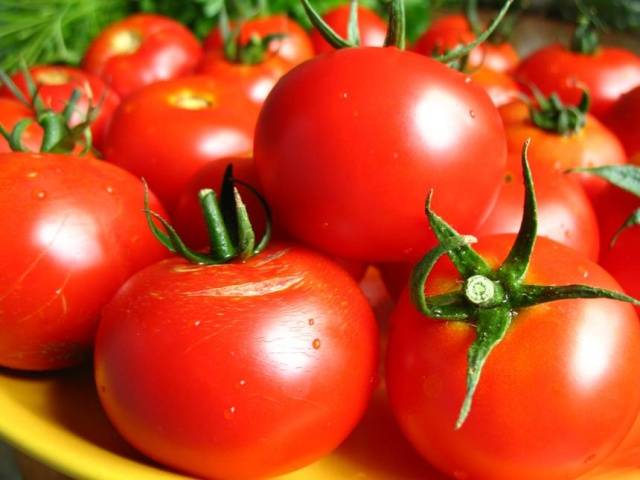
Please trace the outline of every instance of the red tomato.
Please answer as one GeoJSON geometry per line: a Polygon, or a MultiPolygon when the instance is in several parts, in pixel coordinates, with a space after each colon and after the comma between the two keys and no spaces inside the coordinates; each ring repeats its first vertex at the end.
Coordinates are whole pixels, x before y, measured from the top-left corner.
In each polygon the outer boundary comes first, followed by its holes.
{"type": "MultiPolygon", "coordinates": [[[[28,118],[33,120],[32,124],[27,127],[21,138],[23,146],[29,151],[38,152],[42,143],[43,133],[41,128],[35,121],[34,115],[33,111],[18,101],[12,99],[0,97],[0,125],[6,130],[11,132],[16,124],[23,119],[28,118]]],[[[0,136],[0,153],[6,153],[12,151],[8,143],[3,136],[0,136]]]]}
{"type": "Polygon", "coordinates": [[[259,107],[249,100],[237,86],[224,84],[204,76],[195,76],[154,84],[124,100],[114,115],[113,122],[108,134],[104,151],[106,159],[146,179],[152,189],[170,211],[174,209],[179,196],[189,180],[201,166],[208,162],[224,157],[244,154],[251,151],[253,132],[259,107]]]}
{"type": "Polygon", "coordinates": [[[496,108],[516,100],[520,95],[521,91],[517,83],[513,80],[511,76],[505,73],[493,70],[485,66],[480,66],[473,69],[469,74],[473,81],[485,89],[487,93],[491,98],[496,108]]]}
{"type": "Polygon", "coordinates": [[[92,42],[83,60],[83,68],[103,79],[123,98],[149,84],[162,80],[171,79],[192,73],[201,59],[202,49],[196,37],[184,26],[171,18],[149,14],[136,14],[109,26],[92,42]]]}
{"type": "MultiPolygon", "coordinates": [[[[269,15],[246,21],[242,24],[239,38],[242,43],[246,43],[253,34],[262,37],[272,34],[282,34],[286,35],[282,40],[271,42],[270,51],[290,63],[296,65],[305,61],[313,56],[313,49],[309,37],[304,29],[294,21],[285,15],[269,15]]],[[[213,29],[203,43],[206,52],[220,51],[224,45],[218,29],[213,29]]]]}
{"type": "MultiPolygon", "coordinates": [[[[503,480],[548,480],[573,478],[602,461],[621,441],[636,418],[640,404],[640,389],[636,380],[640,374],[640,324],[633,308],[627,304],[606,299],[575,299],[552,302],[521,310],[514,318],[509,331],[487,360],[475,394],[470,414],[460,430],[454,428],[466,389],[467,351],[475,336],[475,326],[465,323],[434,320],[419,314],[404,293],[393,315],[387,360],[387,385],[392,408],[404,433],[420,453],[439,469],[456,478],[503,480]]],[[[571,249],[544,238],[538,238],[525,282],[545,285],[586,284],[619,291],[619,285],[604,270],[571,249]]],[[[505,258],[514,240],[513,234],[483,238],[474,248],[493,264],[505,258]]],[[[444,293],[459,281],[459,276],[447,259],[436,266],[425,288],[429,294],[444,293]]]]}
{"type": "Polygon", "coordinates": [[[465,81],[465,76],[437,62],[416,54],[392,48],[361,47],[345,49],[322,55],[295,68],[281,79],[265,102],[256,130],[254,155],[262,186],[278,220],[295,237],[333,255],[367,261],[401,261],[418,257],[434,240],[424,222],[424,197],[431,187],[436,189],[438,208],[449,215],[454,225],[463,231],[473,231],[494,203],[504,171],[506,156],[502,123],[489,97],[480,87],[465,81]],[[481,159],[482,176],[478,174],[481,159]]]}
{"type": "MultiPolygon", "coordinates": [[[[359,6],[358,9],[358,22],[360,38],[360,45],[364,46],[379,47],[383,46],[386,38],[387,26],[386,22],[372,10],[359,6]]],[[[346,39],[347,37],[350,14],[350,5],[341,5],[327,12],[323,17],[325,21],[337,34],[346,39]]],[[[311,41],[316,54],[327,53],[335,49],[325,40],[320,32],[314,28],[310,34],[311,41]]]]}
{"type": "Polygon", "coordinates": [[[522,61],[516,73],[516,78],[525,88],[535,84],[546,96],[556,91],[564,102],[571,104],[578,104],[583,88],[587,87],[592,99],[591,113],[600,119],[605,118],[614,103],[624,94],[640,84],[640,57],[626,50],[617,48],[602,47],[593,55],[587,55],[570,51],[557,43],[537,51],[522,61]]]}
{"type": "Polygon", "coordinates": [[[142,211],[143,190],[141,182],[128,173],[108,163],[88,157],[46,154],[6,153],[0,157],[0,210],[9,227],[0,231],[0,266],[0,312],[0,366],[28,370],[58,369],[78,363],[87,357],[91,349],[99,312],[125,280],[138,270],[165,257],[166,253],[151,234],[142,211]]]}
{"type": "MultiPolygon", "coordinates": [[[[468,20],[462,15],[448,15],[434,21],[429,28],[416,42],[413,48],[417,52],[427,56],[444,53],[454,48],[460,44],[470,43],[475,40],[475,36],[471,30],[468,20]]],[[[472,50],[469,56],[468,65],[471,68],[483,66],[493,70],[506,73],[514,70],[519,62],[519,57],[513,46],[508,43],[497,44],[485,43],[472,50]]]]}
{"type": "MultiPolygon", "coordinates": [[[[531,121],[528,107],[524,102],[518,101],[499,108],[505,126],[509,152],[520,154],[522,146],[527,138],[532,138],[529,154],[529,158],[533,168],[544,165],[553,167],[562,173],[571,168],[621,164],[626,163],[626,156],[622,146],[615,135],[611,132],[594,117],[587,113],[585,126],[576,134],[564,136],[554,132],[546,131],[538,127],[531,121]]],[[[594,200],[606,187],[606,182],[591,175],[578,176],[590,199],[594,200]]]]}
{"type": "MultiPolygon", "coordinates": [[[[587,258],[597,262],[600,242],[598,224],[595,213],[583,189],[576,180],[551,168],[543,166],[534,172],[535,189],[538,201],[538,234],[552,239],[582,253],[587,258]]],[[[520,155],[510,154],[507,173],[504,179],[501,192],[496,205],[487,219],[475,233],[479,237],[504,233],[517,233],[520,227],[523,211],[524,188],[521,171],[520,155]]]]}
{"type": "Polygon", "coordinates": [[[378,346],[377,327],[370,307],[354,281],[344,271],[322,257],[294,246],[273,246],[262,253],[245,261],[213,266],[196,266],[176,258],[160,262],[132,277],[105,309],[97,337],[95,359],[96,379],[101,401],[114,425],[129,442],[155,460],[201,478],[261,478],[297,469],[329,453],[344,439],[362,417],[375,384],[378,346]]]}
{"type": "Polygon", "coordinates": [[[217,50],[207,53],[198,69],[199,74],[210,76],[218,82],[237,86],[244,91],[246,96],[257,104],[261,105],[275,84],[293,65],[279,56],[273,55],[266,58],[263,62],[251,65],[232,62],[226,59],[222,51],[217,50]]]}
{"type": "Polygon", "coordinates": [[[640,153],[640,86],[621,96],[611,109],[605,120],[605,124],[616,134],[621,141],[629,158],[640,153]]]}
{"type": "MultiPolygon", "coordinates": [[[[39,88],[38,92],[46,107],[50,108],[56,112],[63,112],[74,90],[78,90],[82,93],[69,126],[74,126],[85,120],[90,105],[100,105],[99,113],[91,127],[94,145],[100,150],[111,117],[120,101],[120,97],[98,77],[76,68],[61,66],[36,66],[29,70],[34,81],[39,88]]],[[[21,72],[13,76],[13,80],[27,98],[29,97],[27,83],[21,72]]],[[[8,89],[4,88],[0,91],[1,95],[12,98],[13,96],[8,89]]]]}

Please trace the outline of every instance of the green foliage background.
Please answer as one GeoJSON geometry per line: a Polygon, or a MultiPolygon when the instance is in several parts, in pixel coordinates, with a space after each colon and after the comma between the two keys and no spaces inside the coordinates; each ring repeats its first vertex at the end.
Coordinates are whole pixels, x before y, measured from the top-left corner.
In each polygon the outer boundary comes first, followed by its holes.
{"type": "MultiPolygon", "coordinates": [[[[38,63],[59,63],[78,64],[88,44],[106,25],[131,13],[142,11],[155,12],[173,17],[187,25],[200,37],[204,37],[215,22],[224,0],[0,0],[0,68],[11,71],[16,69],[21,59],[30,65],[38,63]]],[[[594,7],[603,23],[613,30],[640,30],[640,0],[581,0],[585,6],[594,7]]],[[[427,27],[433,8],[458,8],[462,0],[405,0],[407,15],[407,32],[410,40],[414,39],[427,27]]],[[[286,12],[306,26],[308,22],[298,0],[226,0],[231,16],[254,10],[259,4],[271,12],[286,12]]],[[[527,0],[528,8],[564,19],[574,20],[576,12],[576,0],[527,0]]],[[[311,0],[320,13],[345,2],[346,0],[311,0]]],[[[362,4],[383,12],[385,0],[360,0],[362,4]]],[[[503,2],[499,0],[479,1],[482,6],[495,7],[503,2]]]]}

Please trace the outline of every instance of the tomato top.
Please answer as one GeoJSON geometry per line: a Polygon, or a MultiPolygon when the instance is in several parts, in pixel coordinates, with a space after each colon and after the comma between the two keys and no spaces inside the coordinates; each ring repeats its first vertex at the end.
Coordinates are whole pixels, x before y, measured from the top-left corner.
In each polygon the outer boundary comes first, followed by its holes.
{"type": "MultiPolygon", "coordinates": [[[[285,35],[282,39],[270,43],[269,50],[286,61],[294,65],[301,63],[313,56],[313,49],[309,37],[303,28],[294,21],[285,15],[271,15],[260,17],[242,22],[240,28],[239,41],[246,44],[254,34],[262,38],[268,35],[279,34],[285,35]]],[[[218,29],[214,28],[204,42],[204,49],[208,52],[223,50],[223,40],[218,29]]],[[[232,22],[231,27],[237,28],[232,22]]]]}
{"type": "Polygon", "coordinates": [[[583,89],[587,89],[592,98],[592,113],[599,118],[604,118],[617,100],[624,94],[640,84],[640,57],[626,50],[618,48],[602,47],[591,55],[574,52],[559,44],[555,44],[538,50],[521,62],[515,74],[516,78],[526,89],[533,84],[546,95],[556,92],[564,102],[575,105],[579,102],[583,89]]]}
{"type": "MultiPolygon", "coordinates": [[[[358,22],[358,27],[361,46],[371,46],[380,47],[384,45],[386,35],[387,25],[385,21],[373,11],[367,8],[359,6],[357,10],[358,22]]],[[[327,12],[323,17],[324,21],[338,34],[344,37],[348,35],[349,24],[351,8],[349,5],[341,5],[327,12]]],[[[324,38],[318,29],[314,28],[310,34],[311,41],[316,54],[326,53],[334,49],[324,38]]]]}
{"type": "Polygon", "coordinates": [[[183,76],[192,72],[200,60],[202,52],[197,38],[184,26],[171,18],[149,14],[136,14],[109,26],[92,42],[83,60],[83,68],[88,71],[103,78],[120,96],[125,97],[146,85],[162,80],[183,76]]]}
{"type": "MultiPolygon", "coordinates": [[[[30,74],[38,88],[38,94],[46,106],[56,112],[63,112],[74,90],[79,90],[81,95],[77,102],[69,125],[72,127],[84,121],[91,105],[100,107],[98,114],[91,124],[94,144],[100,149],[111,117],[120,101],[119,96],[98,77],[76,68],[53,65],[45,65],[29,68],[30,74]]],[[[17,73],[11,79],[27,98],[30,94],[27,83],[23,73],[17,73]]],[[[12,93],[5,87],[0,90],[0,96],[13,97],[12,93]]]]}
{"type": "MultiPolygon", "coordinates": [[[[25,130],[20,137],[23,145],[28,151],[39,152],[42,141],[43,135],[42,129],[35,121],[34,111],[16,100],[5,98],[0,98],[0,124],[7,132],[11,132],[22,119],[31,119],[32,123],[25,130]]],[[[8,142],[3,136],[0,136],[0,153],[5,153],[13,151],[8,142]]]]}

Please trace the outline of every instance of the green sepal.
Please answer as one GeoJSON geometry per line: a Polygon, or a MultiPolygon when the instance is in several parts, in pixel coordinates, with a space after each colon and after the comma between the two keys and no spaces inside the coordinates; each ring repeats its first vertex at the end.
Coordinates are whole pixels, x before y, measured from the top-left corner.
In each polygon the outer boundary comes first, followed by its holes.
{"type": "Polygon", "coordinates": [[[619,238],[622,233],[626,230],[635,226],[640,225],[640,208],[634,211],[616,231],[611,239],[610,246],[613,247],[619,238]]]}
{"type": "Polygon", "coordinates": [[[200,205],[201,206],[207,228],[209,239],[209,255],[217,261],[225,261],[229,260],[235,256],[237,251],[219,204],[216,198],[215,192],[211,189],[201,189],[198,194],[200,205]]]}
{"type": "Polygon", "coordinates": [[[506,15],[510,7],[515,0],[506,0],[503,6],[486,30],[476,37],[474,41],[467,44],[459,45],[441,55],[434,57],[434,59],[442,63],[448,64],[470,53],[475,48],[486,41],[492,34],[506,15]]]}
{"type": "Polygon", "coordinates": [[[511,299],[513,308],[525,308],[539,304],[568,299],[585,299],[606,298],[630,303],[640,307],[640,300],[618,292],[589,286],[576,284],[577,285],[563,285],[559,286],[553,285],[548,286],[534,285],[521,285],[517,292],[517,295],[512,295],[511,299]]]}
{"type": "Polygon", "coordinates": [[[598,22],[596,18],[593,14],[581,9],[582,11],[578,18],[576,28],[571,39],[570,46],[571,51],[586,55],[592,55],[596,53],[600,45],[598,30],[598,22]]]}
{"type": "Polygon", "coordinates": [[[514,286],[520,283],[526,274],[536,239],[538,227],[538,222],[537,205],[532,175],[528,160],[528,150],[531,140],[529,137],[525,142],[522,150],[521,161],[525,190],[523,215],[518,234],[508,256],[498,270],[498,276],[510,286],[514,286]]]}
{"type": "Polygon", "coordinates": [[[353,45],[359,46],[361,43],[360,33],[358,19],[358,0],[351,0],[349,17],[347,33],[347,41],[353,45]]]}
{"type": "Polygon", "coordinates": [[[13,81],[6,72],[0,70],[0,83],[4,85],[9,91],[13,96],[13,97],[25,106],[30,109],[34,108],[32,105],[13,81]]]}
{"type": "Polygon", "coordinates": [[[459,412],[455,428],[460,429],[469,415],[474,395],[484,366],[492,350],[501,342],[509,328],[513,315],[508,306],[499,306],[491,308],[478,310],[476,314],[476,336],[467,354],[468,361],[466,394],[459,412]]]}
{"type": "Polygon", "coordinates": [[[0,133],[7,141],[12,151],[21,152],[26,152],[27,150],[22,143],[22,136],[27,127],[32,123],[32,119],[25,118],[16,123],[16,124],[11,132],[8,132],[4,127],[0,127],[0,133]]]}
{"type": "Polygon", "coordinates": [[[233,192],[235,199],[238,229],[238,250],[240,258],[243,260],[255,254],[255,250],[256,236],[250,221],[246,207],[236,187],[234,187],[233,192]]]}
{"type": "Polygon", "coordinates": [[[251,192],[258,200],[262,208],[265,215],[265,230],[261,239],[254,248],[254,255],[263,251],[268,245],[271,239],[272,233],[272,215],[271,210],[264,196],[257,191],[253,186],[239,179],[234,179],[234,184],[242,186],[251,192]]]}
{"type": "Polygon", "coordinates": [[[433,192],[432,190],[427,197],[425,209],[432,230],[441,244],[449,245],[453,240],[458,244],[447,251],[448,255],[461,275],[465,278],[474,275],[489,275],[493,272],[490,267],[480,255],[471,248],[468,241],[460,242],[461,237],[459,233],[431,209],[431,204],[433,192]]]}
{"type": "Polygon", "coordinates": [[[385,47],[394,46],[402,50],[404,50],[406,46],[406,18],[404,0],[386,0],[389,4],[389,20],[387,33],[384,44],[385,47]]]}
{"type": "Polygon", "coordinates": [[[581,99],[577,106],[565,106],[557,94],[553,93],[547,98],[534,86],[530,86],[536,103],[529,104],[530,118],[534,125],[546,131],[554,132],[560,135],[572,135],[577,133],[585,127],[586,123],[586,116],[589,110],[591,102],[589,92],[583,89],[581,99]]]}
{"type": "Polygon", "coordinates": [[[582,168],[575,168],[568,171],[571,172],[586,173],[595,175],[606,180],[616,186],[628,192],[640,197],[640,167],[629,164],[624,165],[607,165],[598,167],[582,168]]]}
{"type": "Polygon", "coordinates": [[[336,49],[349,48],[357,46],[353,44],[349,41],[343,38],[333,30],[333,28],[328,25],[320,15],[310,4],[308,0],[301,0],[304,9],[312,25],[319,31],[322,36],[332,47],[336,49]]]}

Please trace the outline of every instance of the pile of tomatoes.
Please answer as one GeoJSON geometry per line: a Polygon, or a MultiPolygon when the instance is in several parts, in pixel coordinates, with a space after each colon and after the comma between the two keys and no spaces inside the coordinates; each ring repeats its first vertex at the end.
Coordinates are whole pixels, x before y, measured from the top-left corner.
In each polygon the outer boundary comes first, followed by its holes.
{"type": "Polygon", "coordinates": [[[15,74],[0,91],[0,207],[4,224],[0,234],[0,367],[30,371],[59,370],[93,358],[98,395],[113,425],[130,444],[161,464],[200,478],[262,478],[292,471],[330,454],[360,422],[375,388],[387,388],[392,411],[406,437],[426,460],[449,476],[468,479],[572,479],[602,462],[628,434],[640,410],[640,326],[632,298],[584,293],[602,289],[640,297],[640,226],[619,229],[640,206],[637,171],[629,169],[627,192],[587,171],[594,167],[640,165],[640,57],[631,52],[574,40],[572,47],[552,44],[522,60],[508,42],[474,44],[463,55],[455,53],[482,33],[463,14],[437,19],[415,44],[404,49],[400,0],[392,0],[390,22],[354,3],[329,11],[310,33],[283,15],[263,16],[214,28],[202,45],[191,32],[170,18],[142,13],[110,25],[90,46],[80,68],[43,64],[15,74]],[[530,302],[507,288],[495,306],[509,322],[500,334],[483,320],[489,307],[483,291],[470,293],[458,312],[453,290],[471,288],[476,270],[496,285],[584,286],[583,294],[530,302]],[[358,284],[367,268],[378,269],[396,306],[389,325],[379,322],[358,284]],[[460,406],[469,394],[473,355],[486,355],[469,414],[460,422],[460,406]],[[407,286],[413,267],[433,254],[450,256],[438,261],[425,284],[407,286]],[[429,317],[414,304],[425,292],[441,301],[429,317]],[[503,279],[500,264],[523,264],[520,279],[503,279]],[[525,259],[509,254],[527,243],[534,252],[525,259]],[[484,334],[501,337],[480,354],[484,334]],[[533,172],[537,206],[528,183],[528,164],[533,172]],[[523,146],[529,138],[528,163],[520,160],[523,146]]]}

